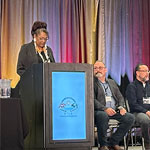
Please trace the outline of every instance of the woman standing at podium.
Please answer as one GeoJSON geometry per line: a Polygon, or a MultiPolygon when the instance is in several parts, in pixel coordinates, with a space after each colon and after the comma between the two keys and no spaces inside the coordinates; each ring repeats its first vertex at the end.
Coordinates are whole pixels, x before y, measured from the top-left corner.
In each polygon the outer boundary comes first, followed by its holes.
{"type": "Polygon", "coordinates": [[[45,63],[49,62],[47,63],[55,62],[55,58],[54,60],[52,49],[46,45],[46,43],[48,39],[49,35],[47,29],[47,24],[45,22],[37,21],[33,24],[31,32],[33,39],[31,42],[23,45],[22,46],[20,50],[18,59],[17,68],[17,73],[21,76],[32,64],[45,63]]]}

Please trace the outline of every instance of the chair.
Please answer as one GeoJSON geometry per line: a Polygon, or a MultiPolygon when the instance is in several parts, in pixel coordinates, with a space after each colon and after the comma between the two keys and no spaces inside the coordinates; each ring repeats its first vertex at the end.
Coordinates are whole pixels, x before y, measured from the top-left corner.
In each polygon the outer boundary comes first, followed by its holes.
{"type": "MultiPolygon", "coordinates": [[[[116,130],[119,126],[119,122],[118,121],[114,119],[110,119],[108,125],[109,123],[109,127],[107,131],[108,137],[112,135],[113,133],[113,132],[117,131],[116,130]]],[[[94,131],[95,129],[95,138],[97,138],[98,147],[100,147],[98,140],[97,126],[96,128],[96,125],[94,131]]],[[[126,150],[127,147],[126,142],[126,136],[124,136],[124,149],[126,150]]]]}
{"type": "MultiPolygon", "coordinates": [[[[109,125],[108,134],[110,129],[110,137],[113,133],[114,132],[115,132],[119,126],[119,121],[118,121],[114,119],[110,119],[109,121],[109,125]]],[[[127,145],[126,144],[126,137],[125,135],[123,141],[124,139],[124,149],[126,150],[127,145]]]]}
{"type": "MultiPolygon", "coordinates": [[[[129,131],[127,140],[126,149],[127,150],[128,150],[129,142],[131,137],[131,142],[132,146],[136,145],[135,146],[137,145],[137,129],[140,128],[141,128],[139,124],[138,124],[136,121],[130,130],[129,131]],[[135,140],[135,145],[134,143],[135,140]]],[[[128,112],[130,112],[130,108],[128,102],[128,101],[126,98],[125,103],[127,111],[128,112]]],[[[145,150],[144,142],[144,138],[142,136],[142,150],[145,150]]]]}

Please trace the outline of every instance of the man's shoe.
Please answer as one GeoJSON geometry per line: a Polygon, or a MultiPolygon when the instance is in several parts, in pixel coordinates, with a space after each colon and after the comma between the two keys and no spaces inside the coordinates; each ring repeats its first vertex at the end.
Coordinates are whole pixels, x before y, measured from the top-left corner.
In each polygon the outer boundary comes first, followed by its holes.
{"type": "Polygon", "coordinates": [[[145,150],[150,150],[150,143],[148,143],[144,142],[145,150]]]}
{"type": "Polygon", "coordinates": [[[97,149],[99,150],[109,150],[107,146],[103,146],[99,148],[97,149]]]}
{"type": "Polygon", "coordinates": [[[110,145],[109,150],[125,150],[118,145],[113,145],[115,146],[111,146],[110,145]]]}

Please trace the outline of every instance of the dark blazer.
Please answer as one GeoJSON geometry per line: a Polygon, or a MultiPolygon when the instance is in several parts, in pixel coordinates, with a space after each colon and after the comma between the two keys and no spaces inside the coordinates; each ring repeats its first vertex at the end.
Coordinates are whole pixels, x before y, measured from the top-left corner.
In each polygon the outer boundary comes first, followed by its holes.
{"type": "MultiPolygon", "coordinates": [[[[20,52],[19,53],[18,61],[17,66],[17,72],[21,77],[23,73],[31,66],[33,65],[31,64],[36,64],[40,63],[39,61],[38,54],[37,56],[34,44],[34,41],[31,42],[27,44],[24,44],[21,48],[20,52]]],[[[47,50],[50,61],[51,62],[55,62],[55,60],[53,56],[53,53],[50,47],[47,46],[47,50]]]]}
{"type": "MultiPolygon", "coordinates": [[[[94,77],[94,109],[97,110],[105,110],[106,108],[106,103],[105,94],[103,88],[99,83],[98,78],[94,77]]],[[[114,80],[110,79],[106,79],[106,81],[109,85],[111,91],[116,103],[116,108],[120,106],[124,107],[124,99],[117,85],[114,80]]]]}
{"type": "Polygon", "coordinates": [[[138,81],[140,80],[135,79],[134,81],[130,83],[127,87],[126,93],[126,97],[128,101],[130,108],[130,112],[133,113],[141,113],[139,112],[145,113],[150,110],[150,104],[143,104],[143,97],[150,97],[150,84],[148,80],[146,83],[145,89],[143,86],[142,82],[138,81]]]}

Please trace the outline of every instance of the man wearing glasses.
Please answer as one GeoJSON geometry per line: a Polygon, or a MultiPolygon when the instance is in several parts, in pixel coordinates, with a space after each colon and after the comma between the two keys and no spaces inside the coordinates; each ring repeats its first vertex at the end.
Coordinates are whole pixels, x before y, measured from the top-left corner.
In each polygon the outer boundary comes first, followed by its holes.
{"type": "Polygon", "coordinates": [[[124,107],[124,99],[120,92],[118,87],[116,83],[111,79],[107,79],[106,76],[107,69],[104,64],[100,61],[96,61],[94,65],[94,105],[95,123],[97,127],[98,131],[98,137],[99,143],[100,145],[99,150],[124,150],[119,146],[119,142],[120,142],[131,127],[134,122],[134,116],[131,114],[126,112],[125,108],[124,107]],[[108,127],[109,119],[114,119],[120,122],[120,124],[117,130],[111,137],[109,141],[107,141],[107,131],[108,127]]]}
{"type": "Polygon", "coordinates": [[[144,138],[144,140],[145,150],[150,150],[150,132],[149,128],[150,124],[150,91],[149,74],[149,68],[144,64],[138,64],[135,69],[135,72],[136,78],[133,82],[128,85],[126,92],[126,97],[128,101],[130,108],[130,112],[135,114],[135,119],[137,123],[141,126],[142,131],[142,135],[144,138]]]}

